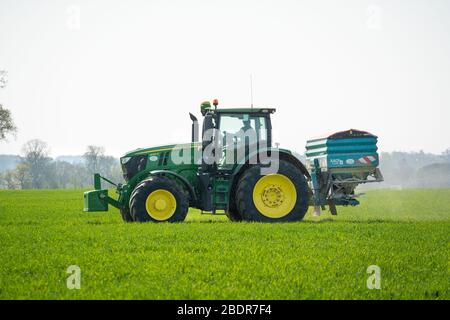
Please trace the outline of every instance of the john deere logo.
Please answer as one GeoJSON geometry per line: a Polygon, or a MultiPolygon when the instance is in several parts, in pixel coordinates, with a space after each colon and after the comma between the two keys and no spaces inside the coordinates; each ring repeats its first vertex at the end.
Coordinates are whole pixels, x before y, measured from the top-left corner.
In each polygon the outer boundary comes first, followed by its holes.
{"type": "Polygon", "coordinates": [[[156,156],[150,156],[149,159],[151,161],[157,161],[158,159],[158,157],[156,156]]]}

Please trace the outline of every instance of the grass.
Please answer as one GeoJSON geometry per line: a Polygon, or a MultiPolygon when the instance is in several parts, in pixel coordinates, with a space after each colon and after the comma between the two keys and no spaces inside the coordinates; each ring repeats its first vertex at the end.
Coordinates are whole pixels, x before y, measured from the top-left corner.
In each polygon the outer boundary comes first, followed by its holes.
{"type": "Polygon", "coordinates": [[[361,206],[353,208],[339,208],[339,216],[333,217],[326,211],[319,219],[308,215],[303,222],[281,224],[231,223],[223,216],[200,215],[196,210],[191,210],[186,223],[172,224],[124,224],[116,209],[103,213],[82,213],[82,190],[0,191],[0,299],[281,299],[449,299],[450,189],[436,190],[383,190],[370,191],[361,198],[361,206]],[[70,290],[66,288],[67,269],[71,264],[81,267],[81,290],[70,290]],[[368,265],[378,265],[381,269],[381,290],[369,290],[366,286],[368,265]]]}

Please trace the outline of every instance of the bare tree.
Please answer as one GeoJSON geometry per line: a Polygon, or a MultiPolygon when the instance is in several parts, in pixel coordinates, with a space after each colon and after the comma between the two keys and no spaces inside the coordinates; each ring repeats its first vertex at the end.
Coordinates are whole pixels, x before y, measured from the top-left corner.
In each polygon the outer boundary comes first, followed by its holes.
{"type": "Polygon", "coordinates": [[[18,184],[21,189],[26,189],[31,187],[31,179],[29,171],[29,166],[27,163],[23,162],[19,162],[16,166],[14,173],[15,180],[16,180],[18,184]]]}
{"type": "Polygon", "coordinates": [[[445,161],[450,161],[450,148],[448,148],[443,152],[442,153],[442,157],[443,157],[445,161]]]}
{"type": "Polygon", "coordinates": [[[18,183],[15,176],[15,171],[13,170],[9,170],[0,175],[0,181],[3,188],[10,189],[10,190],[17,189],[18,185],[18,183]]]}
{"type": "Polygon", "coordinates": [[[97,146],[89,145],[86,152],[84,153],[83,158],[84,158],[86,162],[86,166],[87,170],[91,173],[93,173],[97,172],[100,168],[100,164],[104,156],[104,152],[105,152],[104,148],[100,146],[97,146]]]}
{"type": "Polygon", "coordinates": [[[28,141],[23,147],[22,150],[24,157],[22,162],[28,166],[28,170],[31,182],[31,188],[35,188],[39,189],[44,187],[47,174],[48,176],[48,166],[51,160],[48,156],[49,154],[49,149],[46,143],[38,139],[28,141]]]}
{"type": "Polygon", "coordinates": [[[71,176],[70,181],[72,188],[83,188],[91,185],[92,183],[92,175],[88,174],[87,170],[84,166],[80,165],[74,165],[73,169],[73,173],[71,176]]]}

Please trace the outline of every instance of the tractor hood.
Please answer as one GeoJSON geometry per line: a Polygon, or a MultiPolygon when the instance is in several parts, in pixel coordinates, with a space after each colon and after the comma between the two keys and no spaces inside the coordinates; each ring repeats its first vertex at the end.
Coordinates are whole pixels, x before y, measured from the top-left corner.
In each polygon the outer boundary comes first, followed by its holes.
{"type": "Polygon", "coordinates": [[[122,156],[122,158],[135,156],[147,154],[156,154],[162,152],[175,150],[184,149],[188,148],[201,147],[201,142],[197,142],[195,143],[174,144],[162,145],[153,147],[143,148],[136,149],[128,152],[122,156]]]}
{"type": "MultiPolygon", "coordinates": [[[[180,152],[180,150],[190,150],[193,148],[201,148],[201,143],[186,143],[184,144],[169,144],[146,148],[142,148],[130,151],[123,155],[120,160],[125,181],[128,182],[138,173],[144,170],[148,167],[147,162],[148,159],[156,163],[153,159],[158,159],[159,156],[164,161],[170,157],[166,157],[173,151],[176,152],[180,152]],[[164,154],[164,157],[161,156],[164,154]]],[[[164,162],[164,166],[166,163],[164,162]]]]}

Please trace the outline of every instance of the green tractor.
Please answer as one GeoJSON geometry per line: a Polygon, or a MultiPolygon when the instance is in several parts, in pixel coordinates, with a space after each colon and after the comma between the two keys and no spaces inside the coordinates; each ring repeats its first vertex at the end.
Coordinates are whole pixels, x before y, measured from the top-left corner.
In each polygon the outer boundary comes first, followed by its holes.
{"type": "Polygon", "coordinates": [[[351,146],[346,153],[354,159],[352,168],[341,168],[333,175],[333,160],[327,156],[333,152],[327,146],[333,138],[311,141],[312,155],[305,166],[291,151],[273,146],[272,137],[271,116],[276,110],[271,108],[217,108],[218,103],[215,99],[212,106],[208,101],[201,104],[203,122],[200,142],[198,119],[190,113],[192,124],[192,136],[191,143],[161,146],[136,150],[126,153],[120,160],[126,184],[116,184],[99,174],[94,174],[94,190],[84,193],[84,211],[107,211],[109,204],[119,209],[125,222],[179,222],[185,220],[189,207],[200,209],[202,213],[225,214],[232,221],[284,222],[302,220],[310,204],[314,205],[315,213],[320,213],[320,209],[328,205],[332,213],[336,213],[335,204],[357,205],[353,188],[360,183],[380,180],[376,150],[376,137],[365,132],[354,130],[350,133],[338,135],[338,141],[348,140],[351,146]],[[101,180],[116,185],[117,199],[110,197],[106,188],[102,188],[101,180]],[[361,155],[375,160],[360,167],[355,162],[361,155]],[[363,137],[370,149],[359,150],[351,141],[358,140],[360,146],[363,137]]]}

